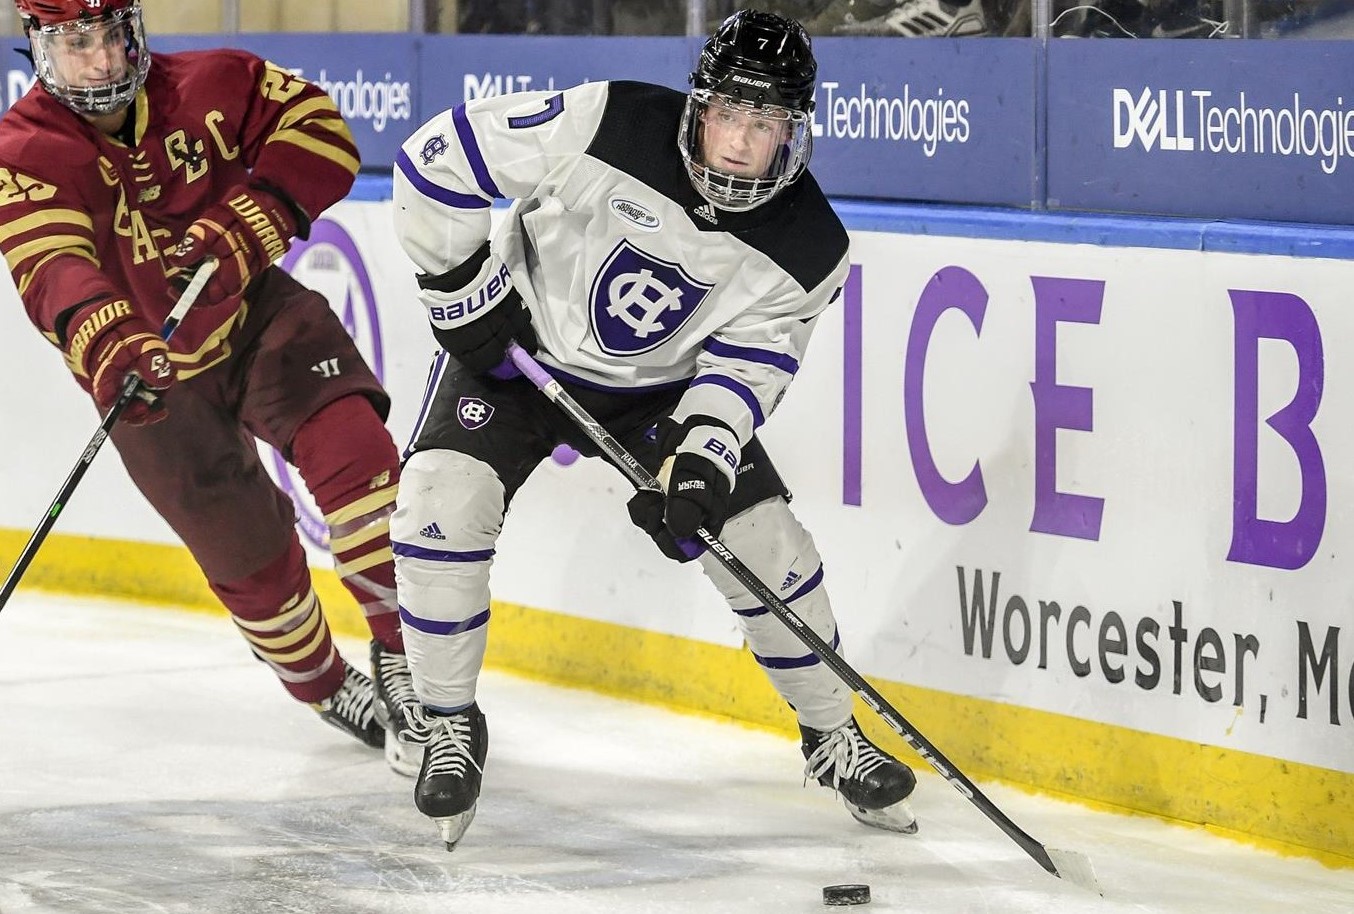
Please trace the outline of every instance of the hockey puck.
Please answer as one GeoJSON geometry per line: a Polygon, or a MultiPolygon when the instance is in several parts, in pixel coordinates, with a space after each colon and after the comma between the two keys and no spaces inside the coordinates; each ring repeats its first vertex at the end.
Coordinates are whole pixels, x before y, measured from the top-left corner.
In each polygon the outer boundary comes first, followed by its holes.
{"type": "Polygon", "coordinates": [[[843,906],[868,904],[871,900],[870,887],[866,884],[843,884],[827,886],[822,889],[823,903],[830,906],[843,906]]]}

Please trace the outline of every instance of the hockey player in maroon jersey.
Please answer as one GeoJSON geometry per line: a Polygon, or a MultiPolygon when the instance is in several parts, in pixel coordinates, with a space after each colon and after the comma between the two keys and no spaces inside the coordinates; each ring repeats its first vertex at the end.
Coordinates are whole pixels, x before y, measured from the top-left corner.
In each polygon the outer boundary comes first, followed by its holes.
{"type": "MultiPolygon", "coordinates": [[[[413,262],[434,337],[446,351],[435,360],[391,528],[414,689],[420,700],[411,728],[429,747],[415,789],[415,806],[435,821],[448,847],[455,847],[474,817],[489,737],[476,689],[490,622],[490,573],[505,512],[529,475],[561,440],[592,456],[600,452],[525,380],[502,370],[506,344],[515,339],[666,486],[666,496],[642,491],[631,501],[631,517],[671,559],[691,560],[691,538],[700,526],[719,536],[835,650],[840,643],[816,545],[788,506],[788,492],[756,434],[796,374],[817,318],[838,298],[848,270],[848,235],[807,169],[817,69],[809,39],[798,23],[777,15],[744,9],[727,19],[705,43],[687,95],[656,85],[617,81],[478,99],[432,117],[401,148],[394,177],[395,232],[413,262]],[[495,196],[517,199],[491,242],[489,206],[495,196]]],[[[903,833],[917,828],[907,799],[916,784],[912,771],[868,740],[852,717],[852,691],[718,562],[704,555],[701,567],[727,600],[753,655],[799,721],[807,778],[835,790],[856,820],[903,833]]]]}
{"type": "Polygon", "coordinates": [[[128,373],[137,373],[148,392],[128,408],[110,435],[133,482],[182,539],[255,655],[270,666],[291,696],[314,705],[322,718],[387,754],[396,770],[417,764],[402,741],[385,737],[401,727],[412,692],[397,609],[388,528],[398,483],[398,454],[384,425],[389,399],[324,299],[272,265],[324,210],[348,192],[359,166],[358,152],[338,109],[321,89],[278,66],[239,50],[217,50],[152,56],[146,46],[139,0],[16,0],[39,82],[0,119],[0,245],[28,315],[103,413],[114,403],[128,373]],[[325,516],[339,577],[361,606],[371,629],[374,682],[339,656],[316,596],[288,496],[269,479],[256,450],[255,438],[268,442],[296,466],[325,516]],[[186,279],[208,255],[220,265],[167,346],[158,332],[186,279]]]}

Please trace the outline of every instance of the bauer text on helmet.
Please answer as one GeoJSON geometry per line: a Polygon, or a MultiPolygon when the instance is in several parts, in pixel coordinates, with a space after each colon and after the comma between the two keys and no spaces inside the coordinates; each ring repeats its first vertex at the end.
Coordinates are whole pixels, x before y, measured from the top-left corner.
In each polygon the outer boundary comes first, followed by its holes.
{"type": "Polygon", "coordinates": [[[16,0],[16,6],[31,46],[36,75],[46,90],[73,110],[86,115],[100,115],[118,111],[129,105],[145,80],[151,60],[146,47],[139,0],[16,0]]]}
{"type": "Polygon", "coordinates": [[[754,10],[742,10],[729,17],[704,44],[695,70],[689,75],[692,85],[679,132],[679,149],[695,188],[716,207],[732,211],[751,210],[800,177],[813,151],[810,124],[816,80],[816,65],[807,33],[794,20],[754,10]]]}

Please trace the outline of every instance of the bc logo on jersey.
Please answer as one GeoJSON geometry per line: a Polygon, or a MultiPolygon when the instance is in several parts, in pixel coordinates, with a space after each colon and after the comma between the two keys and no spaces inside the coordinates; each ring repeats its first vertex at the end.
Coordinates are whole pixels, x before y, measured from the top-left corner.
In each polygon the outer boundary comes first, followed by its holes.
{"type": "Polygon", "coordinates": [[[661,346],[688,321],[708,295],[714,284],[700,283],[688,275],[681,265],[664,261],[647,254],[624,239],[604,263],[593,283],[589,309],[594,335],[602,349],[609,354],[625,356],[648,352],[661,346]]]}

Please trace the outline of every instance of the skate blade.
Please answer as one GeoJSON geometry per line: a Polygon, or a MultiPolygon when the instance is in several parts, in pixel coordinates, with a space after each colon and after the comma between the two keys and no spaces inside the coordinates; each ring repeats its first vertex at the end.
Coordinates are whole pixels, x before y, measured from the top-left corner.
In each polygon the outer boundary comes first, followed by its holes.
{"type": "Polygon", "coordinates": [[[410,778],[416,778],[420,771],[426,746],[401,740],[388,730],[386,735],[384,753],[387,764],[398,775],[410,778]]]}
{"type": "Polygon", "coordinates": [[[847,802],[843,802],[855,819],[867,826],[909,835],[916,834],[918,830],[918,824],[915,816],[906,800],[901,801],[879,810],[868,810],[847,802]]]}
{"type": "Polygon", "coordinates": [[[433,818],[448,852],[453,851],[473,821],[477,806],[472,806],[467,811],[453,816],[433,818]]]}
{"type": "Polygon", "coordinates": [[[374,727],[359,729],[346,723],[340,718],[326,710],[319,704],[312,704],[311,707],[315,709],[325,723],[346,734],[371,748],[380,748],[384,746],[386,734],[384,730],[374,727]]]}

